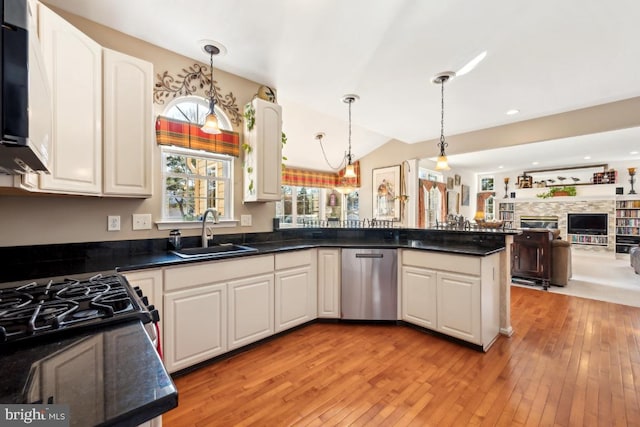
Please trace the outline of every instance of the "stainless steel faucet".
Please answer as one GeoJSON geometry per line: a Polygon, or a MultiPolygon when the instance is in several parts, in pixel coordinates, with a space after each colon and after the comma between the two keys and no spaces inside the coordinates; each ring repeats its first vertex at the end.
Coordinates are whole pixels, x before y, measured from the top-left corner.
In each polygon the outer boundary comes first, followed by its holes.
{"type": "Polygon", "coordinates": [[[209,208],[204,211],[202,219],[202,247],[204,248],[208,247],[208,239],[206,225],[206,221],[209,213],[211,213],[213,217],[213,224],[218,223],[219,218],[219,214],[218,213],[215,209],[209,208]]]}

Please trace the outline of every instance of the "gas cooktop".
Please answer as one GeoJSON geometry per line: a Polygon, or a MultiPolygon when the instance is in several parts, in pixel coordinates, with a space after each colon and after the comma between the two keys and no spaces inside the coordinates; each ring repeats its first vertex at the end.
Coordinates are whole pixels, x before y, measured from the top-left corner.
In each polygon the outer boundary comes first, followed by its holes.
{"type": "Polygon", "coordinates": [[[139,290],[133,290],[123,276],[116,274],[106,276],[98,275],[84,279],[70,279],[38,281],[0,290],[0,347],[18,342],[22,342],[40,337],[105,326],[120,322],[138,320],[147,323],[155,320],[153,306],[146,307],[148,303],[139,290]]]}

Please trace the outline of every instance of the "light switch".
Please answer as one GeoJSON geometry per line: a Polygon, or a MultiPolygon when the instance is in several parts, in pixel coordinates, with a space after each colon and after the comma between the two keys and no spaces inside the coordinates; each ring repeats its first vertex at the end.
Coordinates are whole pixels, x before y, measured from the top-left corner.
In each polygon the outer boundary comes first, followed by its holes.
{"type": "Polygon", "coordinates": [[[151,229],[151,221],[152,219],[151,214],[133,214],[133,219],[132,230],[147,230],[151,229]]]}

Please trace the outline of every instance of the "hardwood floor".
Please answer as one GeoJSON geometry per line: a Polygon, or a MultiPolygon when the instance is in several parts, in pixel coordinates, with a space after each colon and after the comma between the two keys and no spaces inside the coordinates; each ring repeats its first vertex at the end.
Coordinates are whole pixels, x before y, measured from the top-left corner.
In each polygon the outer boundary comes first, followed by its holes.
{"type": "Polygon", "coordinates": [[[512,322],[515,333],[511,338],[501,336],[486,354],[404,326],[339,324],[313,324],[226,360],[208,366],[175,380],[179,393],[179,407],[163,416],[164,426],[244,426],[334,425],[435,426],[456,425],[553,426],[640,425],[640,308],[620,305],[522,288],[512,287],[512,322]]]}

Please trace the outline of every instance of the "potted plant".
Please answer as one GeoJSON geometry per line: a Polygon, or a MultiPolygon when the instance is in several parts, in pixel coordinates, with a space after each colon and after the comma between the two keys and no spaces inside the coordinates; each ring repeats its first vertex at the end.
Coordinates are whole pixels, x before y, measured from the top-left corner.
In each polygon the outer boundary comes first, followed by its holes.
{"type": "Polygon", "coordinates": [[[548,192],[537,194],[537,197],[542,198],[556,197],[565,196],[576,196],[576,186],[562,186],[560,187],[554,187],[550,188],[548,192]]]}

